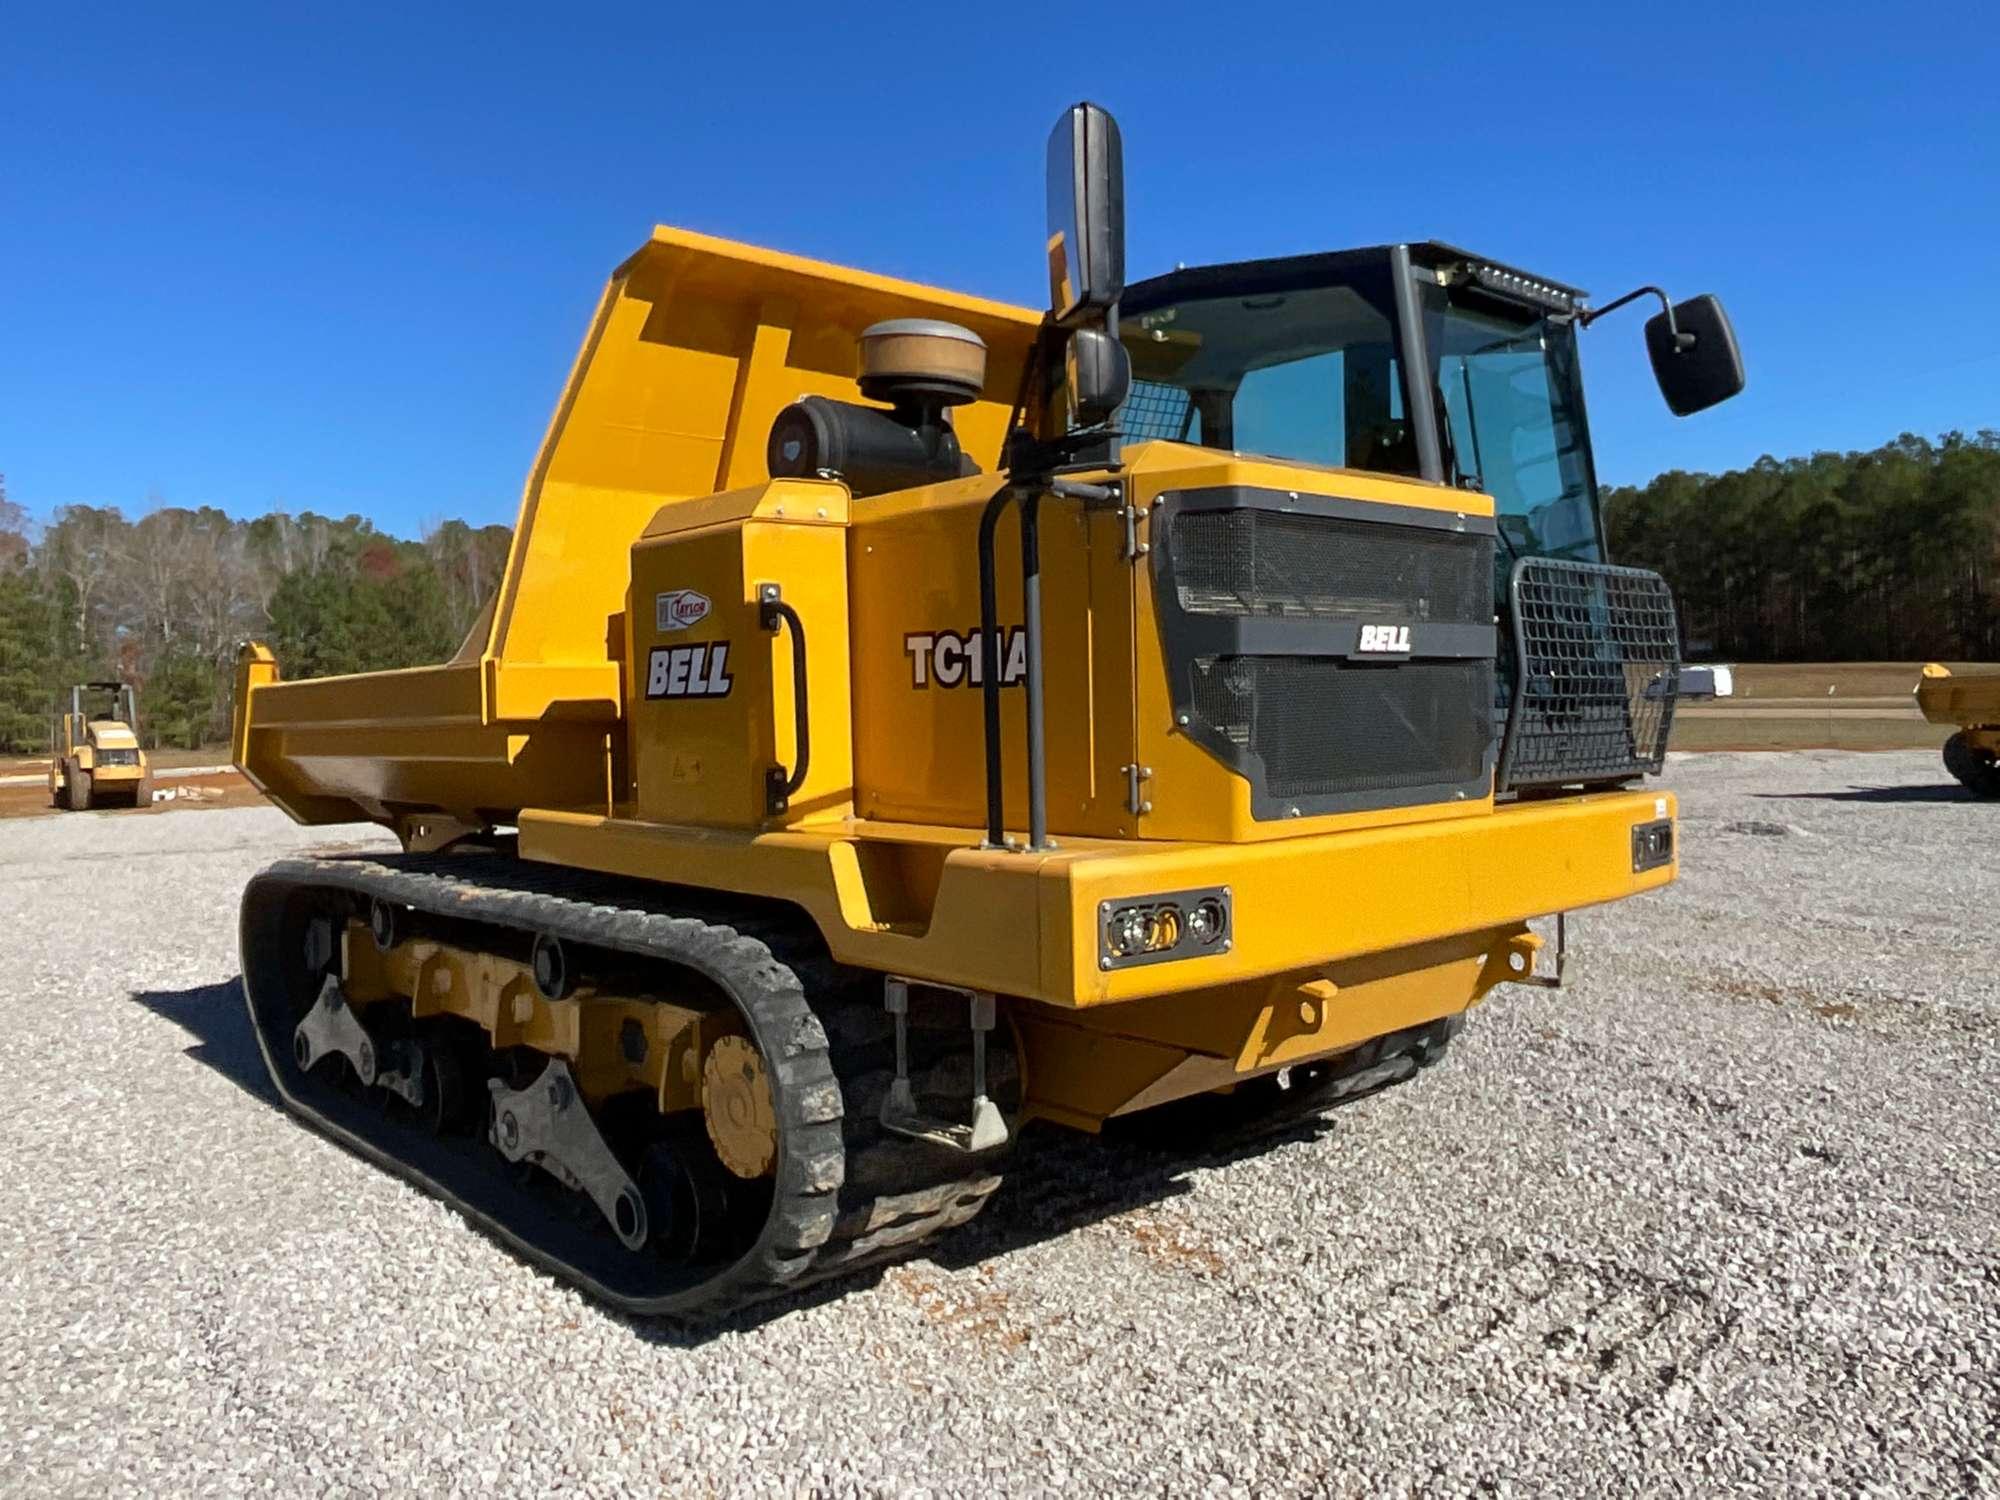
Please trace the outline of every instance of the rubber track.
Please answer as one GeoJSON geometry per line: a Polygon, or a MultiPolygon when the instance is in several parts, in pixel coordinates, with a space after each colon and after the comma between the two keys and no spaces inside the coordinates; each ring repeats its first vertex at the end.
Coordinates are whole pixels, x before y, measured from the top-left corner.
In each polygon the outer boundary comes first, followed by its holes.
{"type": "Polygon", "coordinates": [[[1967,733],[1962,730],[1952,734],[1943,747],[1943,761],[1948,773],[1975,795],[1987,799],[2000,799],[2000,761],[1990,752],[1974,748],[1967,733]]]}
{"type": "Polygon", "coordinates": [[[289,1109],[317,1129],[433,1193],[537,1264],[630,1314],[712,1320],[737,1308],[894,1258],[973,1217],[1000,1183],[991,1156],[976,1161],[885,1134],[871,1117],[846,1118],[841,1080],[865,1067],[864,1044],[844,1047],[840,1067],[801,973],[836,1001],[842,981],[802,923],[767,918],[699,892],[679,903],[670,892],[499,856],[432,855],[285,860],[268,867],[246,889],[242,914],[243,970],[252,1023],[274,1085],[289,1109]],[[771,1070],[781,1141],[772,1209],[758,1238],[743,1256],[708,1279],[663,1295],[635,1295],[549,1250],[431,1177],[394,1148],[414,1132],[395,1126],[365,1133],[345,1127],[291,1091],[298,1076],[281,1034],[276,1054],[258,1012],[258,988],[279,985],[272,965],[286,962],[282,898],[293,891],[380,898],[448,918],[530,933],[551,933],[569,943],[680,965],[709,977],[735,999],[771,1070]]]}

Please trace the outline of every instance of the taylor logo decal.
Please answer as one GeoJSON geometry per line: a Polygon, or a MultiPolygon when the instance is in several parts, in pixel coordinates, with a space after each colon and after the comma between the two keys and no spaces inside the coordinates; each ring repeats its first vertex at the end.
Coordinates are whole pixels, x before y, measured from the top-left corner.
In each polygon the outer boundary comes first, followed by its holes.
{"type": "Polygon", "coordinates": [[[1377,626],[1363,625],[1360,631],[1358,650],[1362,652],[1393,653],[1406,653],[1410,651],[1410,626],[1381,625],[1377,626]]]}
{"type": "Polygon", "coordinates": [[[726,669],[730,642],[720,641],[669,647],[654,647],[649,656],[645,695],[647,699],[720,698],[728,696],[734,681],[726,669]]]}
{"type": "Polygon", "coordinates": [[[708,616],[712,606],[708,597],[694,590],[680,589],[661,593],[656,596],[656,630],[662,633],[686,629],[708,616]]]}
{"type": "MultiPolygon", "coordinates": [[[[961,633],[950,631],[909,633],[904,636],[904,648],[910,658],[913,688],[922,689],[933,687],[982,686],[984,673],[984,661],[979,630],[961,633]]],[[[1002,630],[1000,680],[1004,687],[1024,681],[1026,665],[1026,640],[1024,627],[1016,626],[1002,630]]]]}

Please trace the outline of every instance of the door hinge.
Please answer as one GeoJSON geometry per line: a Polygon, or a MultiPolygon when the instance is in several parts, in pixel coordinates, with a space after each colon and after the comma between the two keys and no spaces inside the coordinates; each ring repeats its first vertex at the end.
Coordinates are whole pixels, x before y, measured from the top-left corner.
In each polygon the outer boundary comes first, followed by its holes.
{"type": "Polygon", "coordinates": [[[1144,512],[1136,503],[1121,503],[1117,513],[1124,526],[1124,540],[1122,559],[1129,562],[1135,561],[1149,554],[1151,544],[1140,539],[1140,528],[1144,512]]]}
{"type": "Polygon", "coordinates": [[[1132,763],[1120,767],[1125,776],[1127,786],[1125,806],[1135,817],[1152,812],[1153,804],[1145,795],[1145,784],[1151,781],[1153,771],[1152,767],[1132,763]]]}

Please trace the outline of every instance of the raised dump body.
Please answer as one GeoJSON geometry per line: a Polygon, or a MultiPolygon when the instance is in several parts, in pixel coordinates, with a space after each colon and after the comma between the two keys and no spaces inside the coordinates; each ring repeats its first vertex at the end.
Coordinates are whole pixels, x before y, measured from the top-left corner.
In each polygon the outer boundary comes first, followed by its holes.
{"type": "Polygon", "coordinates": [[[977,333],[989,348],[989,398],[958,408],[954,422],[967,452],[991,469],[1038,316],[1001,304],[663,227],[611,275],[528,480],[503,584],[494,604],[449,664],[288,684],[268,651],[247,650],[238,672],[235,760],[258,788],[304,823],[380,820],[432,844],[472,829],[510,822],[523,806],[608,809],[630,794],[622,709],[632,544],[664,508],[766,480],[766,439],[777,413],[803,395],[852,396],[860,334],[870,324],[899,315],[948,319],[977,333]]]}
{"type": "Polygon", "coordinates": [[[1914,695],[1927,722],[1957,727],[1943,749],[1944,764],[1951,774],[1977,796],[2000,799],[2000,669],[1982,673],[1955,673],[1933,662],[1925,666],[1914,695]]]}

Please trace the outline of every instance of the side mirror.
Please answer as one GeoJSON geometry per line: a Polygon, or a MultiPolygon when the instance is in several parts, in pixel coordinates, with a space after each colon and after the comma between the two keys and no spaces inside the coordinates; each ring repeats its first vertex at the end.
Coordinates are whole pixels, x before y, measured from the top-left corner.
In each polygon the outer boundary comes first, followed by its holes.
{"type": "Polygon", "coordinates": [[[1646,345],[1658,385],[1670,410],[1679,417],[1705,410],[1739,393],[1746,385],[1743,365],[1731,323],[1718,298],[1706,294],[1682,302],[1648,320],[1645,326],[1646,345]]]}
{"type": "Polygon", "coordinates": [[[1129,355],[1119,339],[1103,329],[1083,328],[1070,333],[1065,350],[1065,373],[1072,425],[1079,428],[1096,426],[1109,420],[1126,401],[1130,388],[1131,368],[1129,355]]]}
{"type": "Polygon", "coordinates": [[[1080,103],[1068,108],[1050,135],[1047,160],[1048,252],[1051,314],[1058,323],[1069,324],[1085,314],[1111,310],[1122,295],[1124,280],[1124,244],[1122,144],[1117,124],[1108,112],[1094,104],[1080,103]]]}

